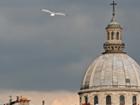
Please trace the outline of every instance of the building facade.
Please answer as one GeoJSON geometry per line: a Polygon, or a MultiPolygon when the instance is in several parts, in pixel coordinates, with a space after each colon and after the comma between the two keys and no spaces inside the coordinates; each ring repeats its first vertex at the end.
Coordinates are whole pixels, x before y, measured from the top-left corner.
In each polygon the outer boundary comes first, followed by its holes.
{"type": "Polygon", "coordinates": [[[123,42],[123,35],[122,33],[123,29],[122,27],[116,20],[115,6],[118,4],[113,0],[112,4],[113,8],[112,18],[109,24],[107,25],[106,30],[106,41],[103,46],[105,51],[96,59],[93,62],[88,68],[85,74],[82,82],[80,91],[78,93],[80,97],[80,105],[140,105],[140,67],[137,62],[130,57],[128,56],[126,52],[124,52],[125,45],[123,42]]]}

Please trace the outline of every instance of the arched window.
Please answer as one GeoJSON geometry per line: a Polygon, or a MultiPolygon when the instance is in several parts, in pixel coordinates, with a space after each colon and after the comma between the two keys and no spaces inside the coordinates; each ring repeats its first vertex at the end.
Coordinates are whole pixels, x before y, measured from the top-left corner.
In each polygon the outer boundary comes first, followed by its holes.
{"type": "Polygon", "coordinates": [[[111,96],[109,95],[107,96],[106,97],[106,105],[111,105],[111,96]]]}
{"type": "Polygon", "coordinates": [[[106,39],[110,40],[110,32],[108,32],[107,35],[108,38],[106,39]]]}
{"type": "Polygon", "coordinates": [[[94,105],[98,105],[98,96],[95,96],[94,99],[94,105]]]}
{"type": "Polygon", "coordinates": [[[88,103],[88,96],[85,96],[85,104],[87,105],[88,103]]]}
{"type": "Polygon", "coordinates": [[[122,94],[120,97],[120,105],[125,105],[125,98],[122,94]]]}
{"type": "Polygon", "coordinates": [[[114,32],[111,32],[111,38],[113,41],[114,37],[114,32]]]}
{"type": "Polygon", "coordinates": [[[119,40],[119,32],[117,32],[117,40],[119,40]]]}
{"type": "Polygon", "coordinates": [[[136,96],[133,96],[132,101],[132,105],[137,105],[137,100],[136,96]]]}

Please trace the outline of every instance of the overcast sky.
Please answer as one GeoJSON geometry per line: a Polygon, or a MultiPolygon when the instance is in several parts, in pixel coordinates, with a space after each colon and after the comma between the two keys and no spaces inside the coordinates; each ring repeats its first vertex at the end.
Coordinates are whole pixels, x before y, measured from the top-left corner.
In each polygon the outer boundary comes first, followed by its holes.
{"type": "MultiPolygon", "coordinates": [[[[80,89],[80,85],[85,71],[89,64],[104,51],[102,47],[105,40],[106,33],[105,28],[111,19],[111,15],[112,9],[109,5],[113,0],[0,0],[0,89],[11,90],[23,90],[44,91],[52,90],[50,91],[61,90],[70,90],[75,91],[80,89]],[[40,11],[43,8],[50,9],[50,10],[63,12],[68,15],[65,17],[58,16],[54,17],[51,17],[47,14],[40,11]]],[[[121,23],[124,29],[124,40],[126,43],[126,50],[130,56],[140,63],[140,40],[140,0],[117,0],[118,4],[117,9],[117,19],[119,23],[121,23]]]]}

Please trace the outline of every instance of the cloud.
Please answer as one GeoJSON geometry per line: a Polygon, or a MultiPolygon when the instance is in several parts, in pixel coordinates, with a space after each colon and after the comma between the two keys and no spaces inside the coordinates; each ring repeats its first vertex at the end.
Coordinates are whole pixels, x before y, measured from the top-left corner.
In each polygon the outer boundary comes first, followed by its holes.
{"type": "MultiPolygon", "coordinates": [[[[22,1],[16,0],[0,0],[0,65],[0,79],[1,89],[33,90],[71,90],[79,90],[82,77],[87,67],[91,62],[95,58],[103,52],[102,46],[105,41],[106,35],[105,29],[104,29],[109,22],[111,18],[111,7],[109,7],[110,0],[105,1],[95,0],[42,0],[26,0],[22,1]],[[41,8],[45,8],[64,12],[69,15],[65,17],[50,17],[40,11],[41,8]]],[[[117,19],[124,27],[124,39],[127,44],[127,52],[138,61],[140,62],[139,55],[140,50],[135,46],[139,45],[139,37],[140,29],[139,31],[140,24],[139,20],[140,16],[138,13],[139,9],[138,5],[140,1],[134,0],[135,1],[129,0],[119,2],[118,8],[117,19]],[[133,4],[137,4],[136,6],[133,4]]]]}

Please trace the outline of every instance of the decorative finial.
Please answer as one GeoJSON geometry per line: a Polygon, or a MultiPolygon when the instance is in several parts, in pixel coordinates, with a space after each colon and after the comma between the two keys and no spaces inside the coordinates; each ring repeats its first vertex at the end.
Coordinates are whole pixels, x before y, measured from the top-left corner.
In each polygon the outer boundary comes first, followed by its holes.
{"type": "Polygon", "coordinates": [[[116,7],[114,6],[117,6],[117,2],[116,4],[115,0],[112,0],[114,1],[110,4],[113,8],[113,11],[112,16],[113,16],[112,20],[116,19],[115,18],[116,12],[116,7]]]}

